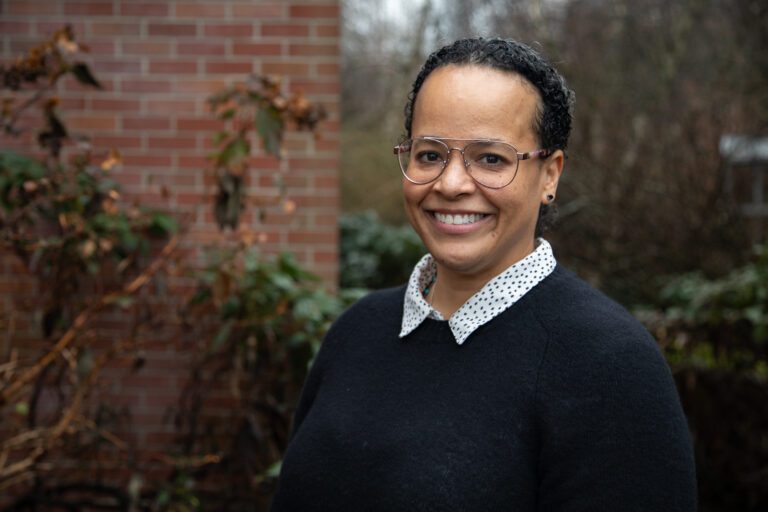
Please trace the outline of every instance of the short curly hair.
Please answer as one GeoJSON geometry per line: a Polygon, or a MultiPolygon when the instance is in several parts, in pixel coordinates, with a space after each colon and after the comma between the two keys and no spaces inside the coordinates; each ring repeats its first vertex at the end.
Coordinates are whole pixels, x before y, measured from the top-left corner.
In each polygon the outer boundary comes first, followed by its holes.
{"type": "MultiPolygon", "coordinates": [[[[405,130],[407,139],[411,137],[414,106],[423,83],[434,70],[447,65],[479,65],[517,74],[526,79],[539,92],[540,98],[534,127],[541,148],[551,150],[561,149],[565,152],[571,130],[573,106],[575,97],[573,91],[568,88],[565,80],[550,63],[529,46],[513,40],[497,38],[487,39],[478,37],[458,40],[432,53],[426,60],[414,81],[405,106],[405,130]]],[[[541,205],[535,235],[539,236],[553,224],[556,216],[556,208],[554,204],[541,205]]]]}

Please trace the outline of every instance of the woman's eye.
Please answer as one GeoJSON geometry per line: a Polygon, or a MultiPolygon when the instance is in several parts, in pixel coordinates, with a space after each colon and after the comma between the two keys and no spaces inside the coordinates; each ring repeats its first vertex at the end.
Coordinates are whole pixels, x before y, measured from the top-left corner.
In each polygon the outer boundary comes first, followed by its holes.
{"type": "Polygon", "coordinates": [[[430,151],[423,151],[417,155],[417,161],[425,163],[437,163],[442,161],[440,154],[436,152],[430,151]]]}
{"type": "Polygon", "coordinates": [[[493,166],[499,166],[505,163],[504,158],[498,155],[494,154],[484,154],[479,156],[476,160],[479,164],[493,166]]]}

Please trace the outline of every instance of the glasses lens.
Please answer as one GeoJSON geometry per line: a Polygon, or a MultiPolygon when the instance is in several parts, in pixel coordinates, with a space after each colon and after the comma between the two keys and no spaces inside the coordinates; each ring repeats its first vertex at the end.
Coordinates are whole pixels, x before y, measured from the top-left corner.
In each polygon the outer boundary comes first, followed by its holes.
{"type": "Polygon", "coordinates": [[[408,179],[416,183],[427,183],[437,178],[442,171],[448,155],[448,149],[446,145],[439,141],[427,139],[413,139],[412,141],[403,143],[400,147],[401,149],[398,155],[401,168],[408,179]]]}
{"type": "Polygon", "coordinates": [[[469,166],[468,170],[474,179],[480,184],[490,188],[502,188],[514,180],[518,165],[517,152],[515,148],[506,143],[489,141],[477,141],[467,145],[464,150],[464,157],[469,166]]]}

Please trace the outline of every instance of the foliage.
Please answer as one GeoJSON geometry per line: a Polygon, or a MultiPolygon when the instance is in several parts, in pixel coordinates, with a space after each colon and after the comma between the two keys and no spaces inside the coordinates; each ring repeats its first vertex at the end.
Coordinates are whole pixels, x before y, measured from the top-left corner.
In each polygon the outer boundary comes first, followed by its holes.
{"type": "MultiPolygon", "coordinates": [[[[78,443],[80,438],[111,439],[90,414],[88,401],[103,368],[113,360],[138,349],[145,322],[138,322],[126,339],[107,340],[100,338],[93,324],[100,312],[133,306],[141,289],[154,280],[176,247],[176,222],[172,217],[121,202],[119,188],[109,175],[120,163],[120,154],[113,150],[99,159],[86,142],[74,147],[64,123],[56,113],[57,98],[47,95],[61,79],[71,76],[86,86],[100,86],[80,57],[83,47],[75,42],[71,29],[67,26],[9,66],[0,68],[2,87],[29,98],[19,103],[14,95],[4,100],[2,113],[3,133],[7,136],[22,135],[16,124],[25,110],[40,105],[43,122],[36,139],[44,155],[39,159],[5,150],[0,151],[0,250],[15,254],[28,273],[40,283],[31,310],[41,310],[42,354],[34,361],[27,350],[22,356],[15,350],[0,372],[0,406],[7,421],[3,425],[4,440],[0,446],[0,490],[39,478],[53,456],[78,443]],[[56,401],[44,403],[41,397],[56,388],[56,401]],[[156,243],[164,243],[162,250],[157,250],[156,243]]],[[[12,339],[15,333],[11,327],[6,334],[12,339]]]]}
{"type": "Polygon", "coordinates": [[[638,315],[655,334],[675,372],[676,380],[695,440],[702,510],[762,510],[768,501],[768,494],[763,483],[768,472],[768,415],[764,406],[768,397],[768,248],[760,248],[754,261],[718,279],[706,279],[699,273],[683,275],[671,281],[663,288],[659,299],[662,309],[654,311],[639,311],[638,315]]]}
{"type": "Polygon", "coordinates": [[[768,248],[759,248],[754,262],[736,269],[720,279],[707,279],[698,272],[681,276],[668,283],[660,292],[659,304],[663,309],[663,316],[654,320],[650,317],[653,329],[659,332],[671,364],[711,370],[733,371],[748,374],[759,380],[768,380],[768,248]]]}
{"type": "Polygon", "coordinates": [[[291,416],[309,366],[331,321],[339,314],[343,305],[340,299],[329,294],[320,287],[316,277],[302,269],[291,255],[285,254],[273,259],[264,257],[256,247],[244,241],[239,247],[212,252],[209,265],[198,273],[198,286],[183,312],[186,339],[198,340],[190,379],[185,388],[176,419],[187,455],[220,451],[223,461],[208,473],[225,473],[229,496],[247,496],[254,484],[270,486],[276,474],[273,470],[287,443],[291,416]],[[211,417],[206,416],[205,402],[224,393],[232,400],[228,431],[212,428],[211,417]],[[222,441],[226,438],[232,439],[231,445],[222,441]]]}
{"type": "MultiPolygon", "coordinates": [[[[10,66],[0,66],[0,85],[15,94],[3,100],[2,120],[4,136],[22,135],[17,123],[29,108],[39,106],[43,122],[36,137],[42,155],[0,150],[0,248],[2,255],[13,254],[39,285],[33,301],[22,311],[33,317],[39,311],[41,339],[34,328],[16,334],[9,319],[7,335],[15,349],[0,366],[0,495],[19,496],[14,509],[37,510],[54,502],[74,507],[90,503],[106,509],[202,510],[202,496],[212,488],[228,489],[250,507],[267,494],[286,443],[291,412],[310,361],[331,318],[340,311],[341,301],[327,294],[289,255],[272,261],[255,250],[251,234],[244,230],[236,247],[224,240],[208,266],[198,271],[176,251],[181,231],[174,216],[124,201],[113,175],[120,169],[121,157],[116,148],[101,154],[79,137],[77,145],[57,111],[58,98],[50,95],[59,80],[71,76],[82,84],[99,88],[99,82],[80,58],[85,47],[75,42],[71,28],[65,27],[10,66]],[[145,365],[144,347],[151,343],[172,343],[175,337],[196,340],[182,345],[195,359],[175,414],[178,443],[168,447],[168,453],[151,453],[120,438],[113,429],[134,411],[118,411],[103,401],[99,385],[121,364],[138,373],[145,365]],[[189,274],[197,288],[179,315],[184,325],[171,325],[175,278],[189,274]],[[231,399],[231,419],[209,411],[207,398],[220,399],[222,393],[231,399]],[[98,322],[109,316],[125,321],[120,335],[105,335],[98,322]],[[117,467],[133,474],[124,487],[99,475],[117,467]],[[76,459],[81,482],[68,476],[67,464],[76,459]],[[16,341],[34,338],[24,346],[16,341]]],[[[255,76],[248,84],[231,87],[209,99],[213,113],[227,127],[214,137],[217,149],[210,157],[217,177],[216,215],[221,227],[237,228],[244,198],[242,187],[253,148],[249,137],[255,133],[267,153],[280,157],[283,132],[289,126],[312,129],[325,113],[299,93],[287,99],[280,91],[280,80],[255,76]]],[[[282,185],[278,193],[289,210],[282,185]]]]}
{"type": "Polygon", "coordinates": [[[419,237],[410,227],[389,225],[382,222],[374,211],[370,210],[362,213],[343,215],[340,222],[341,234],[341,275],[340,284],[342,288],[364,288],[373,289],[399,285],[407,281],[414,266],[426,251],[419,237]]]}
{"type": "MultiPolygon", "coordinates": [[[[250,135],[254,130],[260,139],[265,152],[276,157],[282,157],[282,134],[287,123],[292,123],[299,129],[313,129],[326,115],[323,108],[310,102],[302,93],[298,92],[287,98],[282,94],[280,81],[274,77],[252,76],[246,84],[239,84],[223,90],[208,99],[209,106],[219,120],[227,124],[227,128],[215,134],[214,141],[217,149],[211,156],[217,183],[218,192],[215,203],[215,217],[220,227],[235,229],[239,223],[240,214],[245,205],[244,185],[243,181],[248,169],[248,159],[252,152],[250,135]]],[[[277,181],[281,196],[286,192],[278,174],[277,181]]],[[[263,211],[260,215],[263,221],[263,211]]]]}

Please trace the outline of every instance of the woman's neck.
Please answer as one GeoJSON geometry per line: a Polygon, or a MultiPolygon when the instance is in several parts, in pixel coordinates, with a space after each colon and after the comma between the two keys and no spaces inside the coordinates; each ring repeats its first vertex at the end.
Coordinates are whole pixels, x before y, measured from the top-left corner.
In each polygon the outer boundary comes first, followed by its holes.
{"type": "Polygon", "coordinates": [[[437,277],[435,282],[431,287],[430,297],[428,299],[434,309],[436,309],[446,320],[466,302],[469,298],[480,290],[494,276],[478,275],[468,275],[451,271],[438,264],[437,277]]]}

